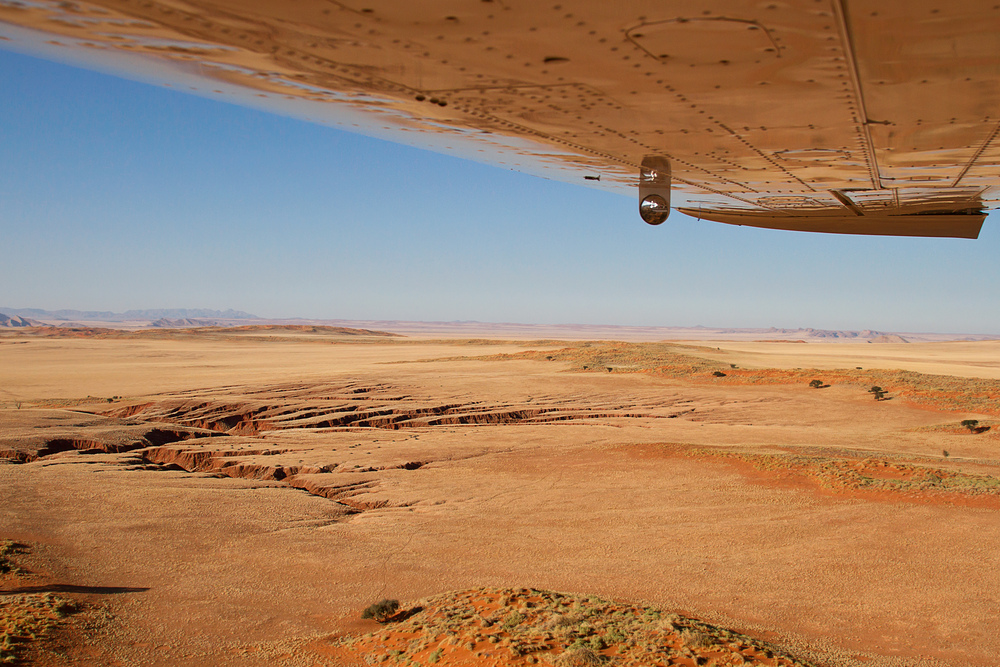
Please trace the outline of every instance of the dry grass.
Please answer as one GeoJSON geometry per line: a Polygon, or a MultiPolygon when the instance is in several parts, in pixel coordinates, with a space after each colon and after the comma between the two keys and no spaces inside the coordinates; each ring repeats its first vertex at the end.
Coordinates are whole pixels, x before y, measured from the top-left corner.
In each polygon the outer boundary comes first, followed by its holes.
{"type": "Polygon", "coordinates": [[[708,351],[706,347],[664,343],[585,342],[549,351],[531,350],[519,353],[491,355],[477,358],[484,360],[503,360],[526,359],[569,362],[572,370],[589,372],[646,373],[707,383],[732,385],[807,384],[818,375],[826,385],[845,384],[867,390],[872,386],[884,387],[891,397],[950,411],[1000,415],[1000,381],[996,380],[937,375],[901,370],[838,369],[834,370],[802,369],[752,369],[734,368],[729,364],[698,356],[698,351],[708,351]],[[725,373],[721,377],[713,373],[725,373]]]}
{"type": "Polygon", "coordinates": [[[414,603],[407,620],[366,635],[334,640],[366,663],[415,666],[484,664],[498,660],[507,665],[547,664],[556,667],[586,667],[609,664],[649,666],[679,664],[749,664],[789,667],[808,667],[811,663],[795,658],[772,645],[726,629],[652,607],[613,602],[599,598],[531,589],[481,589],[437,595],[414,603]]]}
{"type": "Polygon", "coordinates": [[[681,377],[730,369],[730,365],[690,354],[704,348],[696,346],[662,343],[641,343],[607,342],[575,342],[557,350],[530,350],[519,353],[491,355],[480,359],[492,360],[530,359],[544,361],[570,362],[572,370],[600,372],[654,372],[658,374],[681,377]]]}
{"type": "Polygon", "coordinates": [[[853,456],[846,452],[839,456],[822,456],[737,452],[711,448],[666,445],[685,455],[736,460],[749,464],[759,470],[771,473],[784,473],[813,480],[821,488],[837,491],[869,491],[891,494],[901,499],[919,502],[923,500],[948,500],[959,501],[963,498],[975,497],[1000,501],[1000,477],[984,474],[971,474],[929,465],[921,465],[893,460],[880,456],[853,456]]]}
{"type": "MultiPolygon", "coordinates": [[[[48,593],[25,593],[0,596],[0,663],[13,664],[23,659],[32,644],[45,637],[61,624],[66,617],[78,609],[73,601],[48,593]]],[[[18,583],[28,573],[16,564],[15,557],[26,552],[26,546],[4,539],[0,544],[0,573],[4,574],[4,578],[18,583]]]]}
{"type": "Polygon", "coordinates": [[[76,606],[73,602],[50,593],[6,595],[0,603],[0,663],[15,663],[26,651],[31,643],[44,637],[58,627],[67,616],[77,610],[76,606]]]}

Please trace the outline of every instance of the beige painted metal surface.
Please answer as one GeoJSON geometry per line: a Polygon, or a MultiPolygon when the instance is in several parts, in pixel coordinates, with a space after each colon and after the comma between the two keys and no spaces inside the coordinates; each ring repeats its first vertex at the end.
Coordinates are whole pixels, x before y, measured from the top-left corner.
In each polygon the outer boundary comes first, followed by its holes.
{"type": "Polygon", "coordinates": [[[83,2],[0,0],[0,31],[8,48],[28,48],[87,64],[115,67],[247,103],[339,121],[347,128],[587,185],[636,193],[640,164],[647,155],[669,158],[677,209],[704,219],[772,228],[849,233],[976,237],[985,210],[997,205],[1000,167],[1000,6],[973,0],[728,0],[536,1],[522,0],[90,0],[83,2]]]}

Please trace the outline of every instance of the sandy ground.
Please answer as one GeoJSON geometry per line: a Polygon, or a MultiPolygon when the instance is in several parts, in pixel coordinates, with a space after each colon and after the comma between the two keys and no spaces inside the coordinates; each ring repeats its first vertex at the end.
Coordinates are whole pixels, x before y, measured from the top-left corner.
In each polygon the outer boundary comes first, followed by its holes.
{"type": "Polygon", "coordinates": [[[812,368],[827,369],[855,367],[889,369],[900,369],[929,374],[952,375],[971,378],[1000,378],[1000,341],[952,341],[929,344],[925,343],[894,344],[836,343],[808,343],[732,342],[726,341],[715,344],[746,367],[775,368],[812,368]]]}
{"type": "MultiPolygon", "coordinates": [[[[422,341],[344,341],[319,335],[36,339],[11,335],[1,338],[0,450],[41,457],[25,463],[0,463],[0,536],[28,544],[50,581],[82,588],[106,618],[85,631],[69,658],[41,654],[42,664],[348,664],[310,649],[308,641],[345,630],[365,606],[387,595],[405,601],[457,589],[531,587],[655,604],[774,639],[828,665],[996,665],[1000,572],[993,565],[1000,541],[995,488],[954,494],[945,488],[830,487],[779,462],[805,455],[813,466],[865,460],[995,480],[1000,472],[1000,440],[994,430],[974,435],[957,426],[965,418],[989,421],[992,415],[950,412],[901,400],[875,401],[858,386],[836,385],[818,391],[803,385],[732,386],[639,373],[579,373],[562,361],[486,361],[477,357],[527,349],[521,345],[422,341]]],[[[888,367],[989,379],[997,376],[997,342],[862,346],[726,342],[700,353],[743,367],[820,368],[888,367]]]]}

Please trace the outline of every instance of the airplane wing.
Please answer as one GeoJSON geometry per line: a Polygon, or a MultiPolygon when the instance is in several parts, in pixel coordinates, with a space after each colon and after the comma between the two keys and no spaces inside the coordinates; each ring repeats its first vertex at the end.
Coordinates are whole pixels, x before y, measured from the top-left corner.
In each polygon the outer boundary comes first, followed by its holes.
{"type": "Polygon", "coordinates": [[[997,205],[1000,173],[1000,5],[971,0],[445,0],[0,0],[0,46],[124,73],[237,102],[334,123],[351,130],[584,185],[641,195],[640,215],[650,223],[662,222],[671,207],[704,220],[766,228],[836,233],[977,238],[987,210],[997,205]]]}

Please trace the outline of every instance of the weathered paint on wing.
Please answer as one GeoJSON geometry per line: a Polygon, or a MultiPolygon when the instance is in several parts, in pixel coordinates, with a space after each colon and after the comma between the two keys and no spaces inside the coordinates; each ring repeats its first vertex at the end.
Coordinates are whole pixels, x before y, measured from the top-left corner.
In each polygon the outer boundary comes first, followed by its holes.
{"type": "Polygon", "coordinates": [[[340,123],[350,129],[595,187],[636,193],[640,164],[649,155],[670,160],[675,205],[683,212],[710,220],[772,228],[851,233],[976,237],[986,209],[996,206],[1000,174],[1000,8],[973,0],[790,0],[785,2],[678,0],[549,0],[295,0],[86,0],[0,0],[0,44],[50,53],[186,85],[242,102],[340,123]]]}

